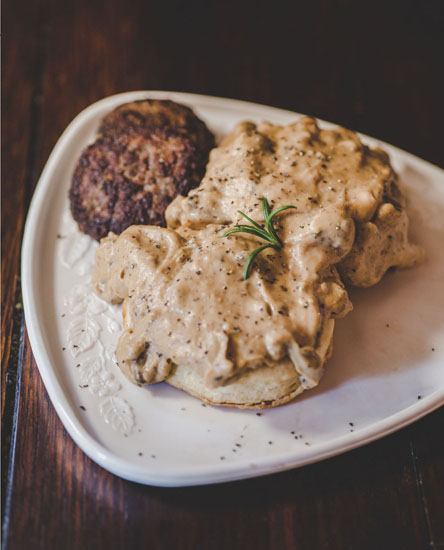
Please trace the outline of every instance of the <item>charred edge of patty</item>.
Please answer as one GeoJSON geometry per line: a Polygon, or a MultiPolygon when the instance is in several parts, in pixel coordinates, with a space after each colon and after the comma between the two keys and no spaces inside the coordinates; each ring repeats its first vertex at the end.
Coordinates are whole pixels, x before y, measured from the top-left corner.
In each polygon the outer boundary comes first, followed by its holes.
{"type": "Polygon", "coordinates": [[[81,230],[97,240],[107,235],[109,231],[119,234],[130,225],[138,224],[165,225],[164,212],[169,203],[179,194],[186,195],[189,190],[197,186],[204,174],[210,148],[198,149],[187,136],[168,128],[152,130],[148,136],[144,131],[138,132],[134,129],[130,132],[104,135],[84,150],[75,169],[69,194],[72,216],[77,222],[81,230]],[[153,164],[150,154],[156,159],[153,164]]]}
{"type": "Polygon", "coordinates": [[[104,117],[98,131],[99,135],[113,134],[145,131],[147,136],[153,129],[168,127],[180,133],[188,135],[193,143],[199,148],[206,149],[215,147],[215,141],[214,136],[209,130],[203,121],[196,116],[192,109],[184,105],[168,100],[144,99],[124,104],[119,106],[104,117]]]}

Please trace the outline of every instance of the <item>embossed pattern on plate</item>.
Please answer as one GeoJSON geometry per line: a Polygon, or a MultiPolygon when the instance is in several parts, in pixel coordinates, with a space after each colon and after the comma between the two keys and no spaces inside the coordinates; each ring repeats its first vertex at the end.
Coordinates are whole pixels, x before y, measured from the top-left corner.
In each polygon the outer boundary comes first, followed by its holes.
{"type": "Polygon", "coordinates": [[[126,436],[130,435],[135,425],[135,417],[132,407],[119,394],[123,384],[115,378],[118,371],[115,359],[115,338],[123,329],[121,321],[121,308],[107,304],[91,291],[90,278],[94,254],[97,244],[90,238],[80,232],[71,217],[69,210],[64,211],[60,231],[57,235],[57,255],[60,263],[59,268],[63,281],[70,281],[62,293],[64,310],[60,315],[60,323],[63,327],[65,345],[61,351],[68,350],[76,361],[76,366],[79,382],[79,388],[86,389],[95,397],[97,410],[105,422],[118,432],[126,436]],[[77,281],[74,285],[70,285],[72,272],[76,274],[77,281]]]}

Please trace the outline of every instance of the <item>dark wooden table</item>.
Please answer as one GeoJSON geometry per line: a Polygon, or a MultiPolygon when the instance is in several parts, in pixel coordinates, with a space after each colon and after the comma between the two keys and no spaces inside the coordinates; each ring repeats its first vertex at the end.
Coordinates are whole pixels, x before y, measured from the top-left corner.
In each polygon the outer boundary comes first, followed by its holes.
{"type": "Polygon", "coordinates": [[[21,301],[19,256],[25,216],[33,190],[49,154],[62,131],[79,111],[101,97],[128,90],[151,89],[184,91],[242,99],[315,115],[387,141],[444,167],[444,18],[442,1],[404,2],[343,0],[268,2],[203,2],[133,0],[129,2],[78,0],[74,2],[10,0],[4,3],[3,96],[2,309],[2,478],[3,548],[10,550],[71,548],[234,549],[444,549],[444,408],[389,437],[336,458],[278,475],[222,485],[176,489],[151,488],[121,480],[92,463],[68,437],[49,400],[32,355],[25,328],[21,301]]]}

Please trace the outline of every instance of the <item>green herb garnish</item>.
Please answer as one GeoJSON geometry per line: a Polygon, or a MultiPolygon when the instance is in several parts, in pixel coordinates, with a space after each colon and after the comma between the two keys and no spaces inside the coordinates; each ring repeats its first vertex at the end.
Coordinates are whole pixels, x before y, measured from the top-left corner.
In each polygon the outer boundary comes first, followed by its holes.
{"type": "Polygon", "coordinates": [[[282,248],[283,244],[276,232],[273,226],[272,218],[277,214],[288,209],[295,209],[295,206],[288,205],[282,206],[270,212],[270,207],[266,198],[261,198],[262,208],[265,223],[265,227],[261,226],[240,210],[237,212],[242,216],[249,221],[252,225],[242,224],[238,224],[233,228],[224,233],[222,237],[228,236],[234,233],[247,233],[268,241],[268,244],[264,244],[253,251],[248,258],[244,268],[243,279],[247,280],[252,263],[257,255],[267,248],[272,248],[278,250],[282,248]]]}

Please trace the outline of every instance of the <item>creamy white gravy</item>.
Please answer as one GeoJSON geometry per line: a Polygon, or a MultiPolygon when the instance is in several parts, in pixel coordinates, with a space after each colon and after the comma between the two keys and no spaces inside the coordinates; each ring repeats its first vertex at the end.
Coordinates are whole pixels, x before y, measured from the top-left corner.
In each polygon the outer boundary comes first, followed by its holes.
{"type": "Polygon", "coordinates": [[[420,259],[422,251],[408,242],[405,205],[387,156],[382,150],[371,150],[363,145],[356,134],[344,129],[320,130],[313,119],[305,118],[287,127],[263,124],[242,123],[212,152],[206,174],[200,186],[186,197],[177,197],[166,211],[168,229],[149,226],[132,226],[118,237],[112,234],[102,242],[97,252],[93,281],[97,293],[108,301],[123,303],[125,329],[116,349],[119,365],[128,376],[139,383],[153,383],[167,379],[173,365],[189,366],[200,373],[209,387],[227,384],[247,370],[265,366],[272,367],[288,357],[292,362],[305,388],[318,384],[323,365],[331,350],[334,319],[343,316],[352,308],[338,273],[349,283],[366,286],[376,283],[390,266],[409,266],[420,259]],[[241,210],[259,223],[263,221],[260,200],[265,196],[273,207],[292,204],[297,208],[283,212],[275,218],[275,228],[285,246],[280,250],[267,249],[257,257],[247,280],[243,281],[243,268],[249,253],[264,242],[255,237],[242,234],[221,237],[235,223],[243,221],[237,210],[241,210]]]}

